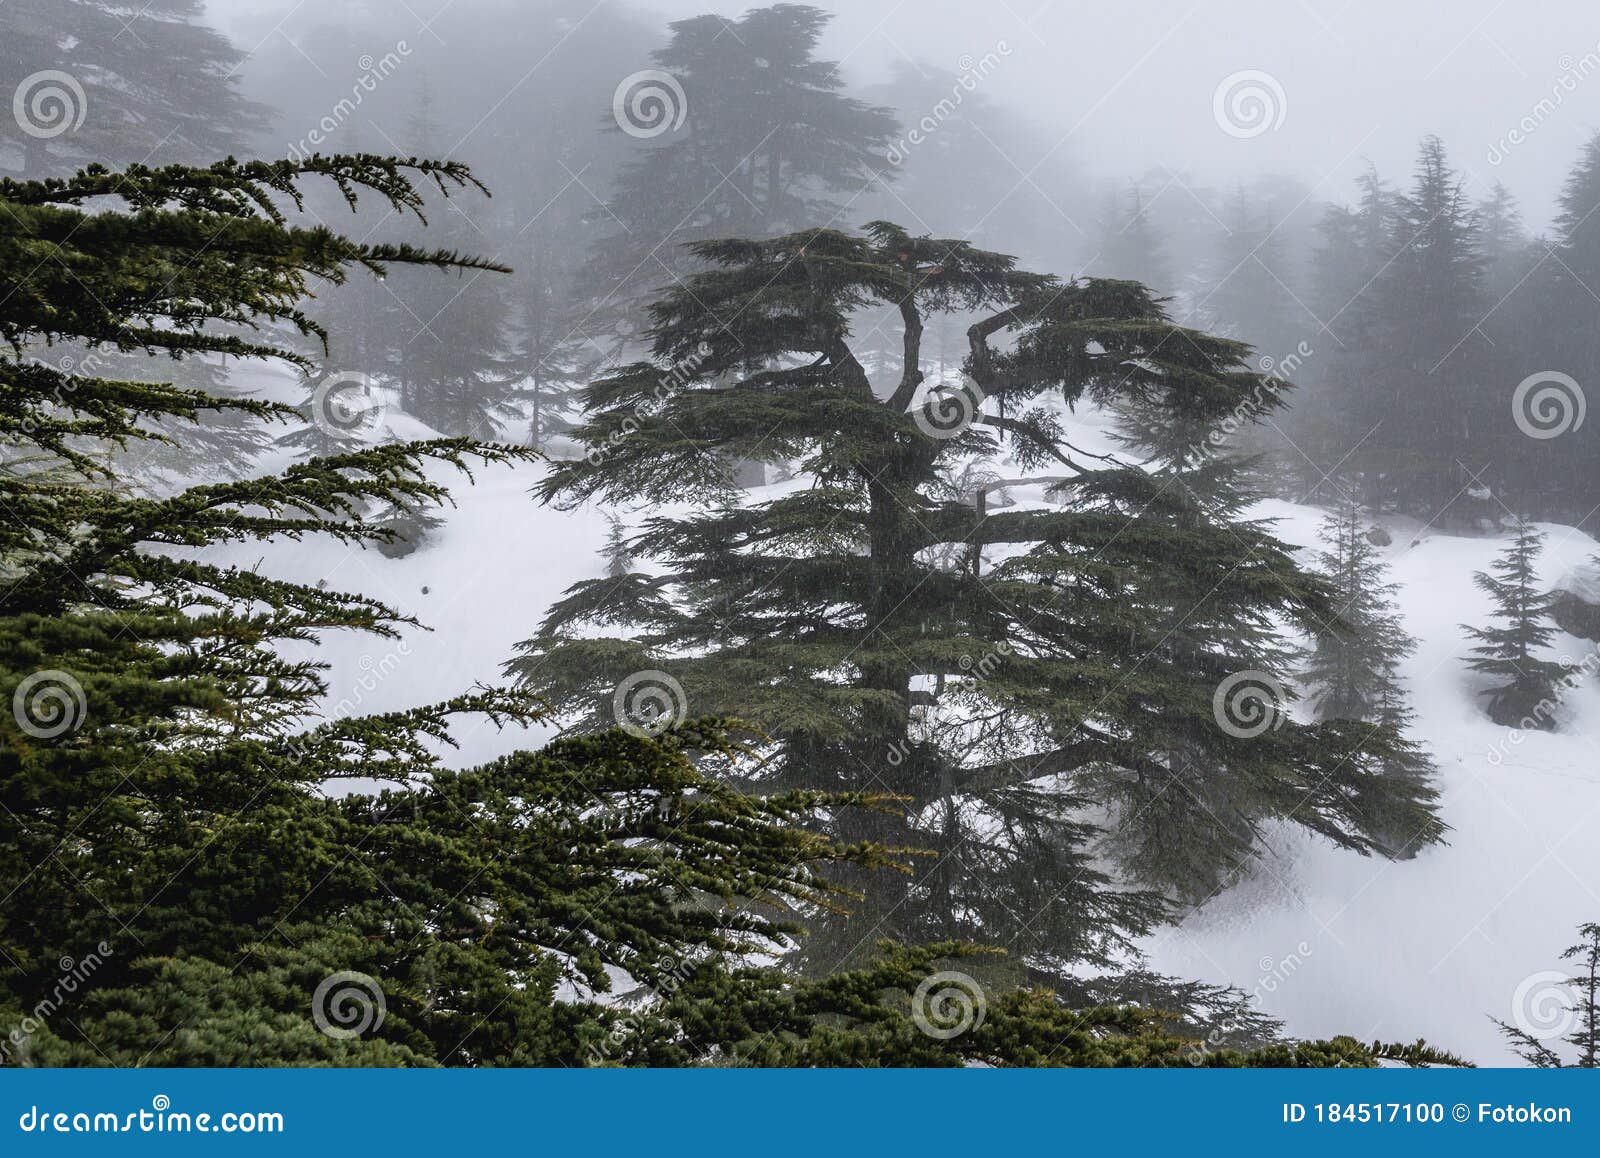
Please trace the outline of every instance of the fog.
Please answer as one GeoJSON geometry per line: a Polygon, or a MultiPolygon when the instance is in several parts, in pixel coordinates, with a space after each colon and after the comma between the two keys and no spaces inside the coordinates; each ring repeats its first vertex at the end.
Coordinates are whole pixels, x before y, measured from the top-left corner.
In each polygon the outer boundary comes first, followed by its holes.
{"type": "MultiPolygon", "coordinates": [[[[1600,124],[1600,24],[1591,5],[1569,0],[1526,6],[1495,0],[1465,0],[1445,6],[1384,3],[1379,0],[1237,0],[1216,4],[1160,0],[1117,6],[1071,3],[852,0],[828,7],[836,16],[823,39],[822,54],[840,61],[854,87],[870,85],[898,61],[953,70],[1004,45],[1010,55],[982,82],[985,95],[1027,111],[1037,128],[1024,147],[994,161],[999,170],[1024,183],[1051,155],[1066,154],[1096,175],[1113,176],[1162,167],[1202,182],[1225,183],[1266,171],[1297,175],[1322,196],[1338,196],[1369,162],[1385,172],[1405,172],[1423,133],[1439,134],[1477,197],[1499,179],[1519,194],[1530,227],[1547,224],[1562,177],[1582,141],[1600,124]],[[1219,130],[1213,116],[1214,94],[1223,79],[1245,69],[1268,73],[1283,87],[1282,123],[1260,135],[1239,139],[1219,130]],[[1525,140],[1507,141],[1520,127],[1525,140]]],[[[273,56],[290,44],[307,72],[332,76],[355,67],[326,37],[329,27],[362,25],[378,14],[411,42],[418,63],[446,75],[452,67],[453,24],[472,8],[461,0],[326,5],[285,0],[211,0],[210,15],[245,51],[273,56]]],[[[636,6],[659,24],[703,12],[737,16],[749,4],[687,1],[636,6]]],[[[532,73],[556,63],[564,46],[536,40],[518,44],[532,73]]],[[[617,5],[575,6],[579,18],[617,5]]]]}

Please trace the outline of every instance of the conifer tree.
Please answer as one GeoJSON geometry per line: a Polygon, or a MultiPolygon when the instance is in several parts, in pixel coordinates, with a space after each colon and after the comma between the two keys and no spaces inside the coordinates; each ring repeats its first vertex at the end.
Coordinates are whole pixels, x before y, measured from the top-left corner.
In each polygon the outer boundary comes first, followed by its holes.
{"type": "Polygon", "coordinates": [[[652,56],[657,69],[670,75],[679,92],[661,83],[643,85],[639,94],[661,102],[636,112],[626,103],[617,109],[619,131],[635,130],[636,156],[625,165],[596,220],[612,230],[594,246],[586,290],[597,305],[585,328],[602,333],[653,295],[656,289],[689,271],[687,242],[725,236],[764,236],[832,222],[877,179],[894,175],[884,156],[896,125],[891,112],[842,95],[843,81],[836,63],[816,58],[817,46],[830,14],[805,4],[779,3],[733,18],[710,14],[672,22],[669,42],[652,56]],[[665,117],[661,125],[639,119],[645,115],[665,117]]]}
{"type": "Polygon", "coordinates": [[[243,55],[221,35],[198,21],[202,0],[155,0],[132,7],[109,0],[11,0],[0,7],[0,91],[19,100],[24,116],[0,120],[0,149],[14,156],[2,164],[28,179],[69,175],[88,160],[111,164],[187,162],[239,150],[250,135],[264,127],[264,111],[239,96],[235,74],[243,55]]]}
{"type": "Polygon", "coordinates": [[[1331,347],[1319,361],[1325,380],[1348,383],[1371,368],[1363,360],[1365,350],[1379,320],[1369,290],[1391,256],[1397,211],[1397,196],[1375,171],[1370,169],[1358,179],[1359,198],[1355,206],[1329,205],[1319,225],[1320,243],[1313,257],[1312,301],[1328,332],[1326,340],[1319,335],[1318,344],[1331,347]]]}
{"type": "Polygon", "coordinates": [[[1308,698],[1311,708],[1323,719],[1372,720],[1396,711],[1402,700],[1398,679],[1398,663],[1416,647],[1414,641],[1405,633],[1394,605],[1395,584],[1386,581],[1386,567],[1363,526],[1359,506],[1349,501],[1323,521],[1321,567],[1335,588],[1339,618],[1317,633],[1315,651],[1304,677],[1313,689],[1308,698]]]}
{"type": "Polygon", "coordinates": [[[1488,572],[1475,573],[1475,584],[1492,597],[1501,625],[1485,628],[1463,627],[1471,637],[1480,641],[1467,666],[1500,681],[1483,691],[1489,717],[1499,725],[1524,729],[1553,730],[1555,723],[1553,712],[1560,699],[1559,686],[1567,674],[1560,664],[1539,658],[1538,651],[1548,645],[1557,631],[1550,617],[1555,597],[1539,591],[1536,562],[1544,536],[1524,522],[1519,523],[1515,537],[1488,572]]]}
{"type": "MultiPolygon", "coordinates": [[[[1552,370],[1567,374],[1583,386],[1600,376],[1600,339],[1597,335],[1596,306],[1591,290],[1600,285],[1600,137],[1599,132],[1585,143],[1561,190],[1552,236],[1541,246],[1525,292],[1513,303],[1522,307],[1507,317],[1501,331],[1511,330],[1509,347],[1513,361],[1505,377],[1514,386],[1531,374],[1552,370]]],[[[1596,501],[1591,466],[1597,453],[1596,424],[1582,421],[1584,398],[1567,390],[1551,397],[1548,415],[1520,410],[1519,417],[1535,419],[1535,426],[1560,432],[1558,437],[1528,438],[1514,425],[1506,429],[1508,470],[1515,485],[1516,509],[1534,512],[1552,520],[1576,523],[1587,518],[1596,501]]]]}
{"type": "Polygon", "coordinates": [[[1125,868],[1172,891],[1206,889],[1253,856],[1257,823],[1289,817],[1359,852],[1378,848],[1366,818],[1386,807],[1406,813],[1425,842],[1439,833],[1424,788],[1386,782],[1378,766],[1398,741],[1391,729],[1332,723],[1229,730],[1215,713],[1218,687],[1241,671],[1283,671],[1272,615],[1331,616],[1331,592],[1261,525],[1229,517],[1237,497],[1219,484],[1215,494],[1075,447],[1061,408],[1087,400],[1167,415],[1167,459],[1200,472],[1215,424],[1278,407],[1283,384],[1243,369],[1244,345],[1174,326],[1142,286],[1110,281],[1065,282],[1020,270],[1012,258],[875,222],[863,236],[816,229],[777,239],[700,243],[694,255],[712,266],[653,305],[655,361],[623,366],[587,391],[586,458],[560,466],[541,489],[548,499],[695,504],[693,513],[648,518],[633,548],[666,569],[577,584],[507,668],[578,727],[606,726],[621,682],[640,670],[669,672],[696,711],[737,712],[771,737],[762,782],[816,788],[874,785],[909,798],[909,817],[839,821],[840,838],[933,849],[940,858],[916,877],[854,882],[869,893],[865,918],[826,943],[834,959],[850,959],[869,926],[908,942],[975,937],[1004,943],[1056,978],[1080,960],[1103,962],[1158,913],[1148,897],[1115,889],[1089,858],[1088,806],[1111,808],[1125,868]],[[1010,461],[1025,472],[1049,468],[1062,507],[990,511],[950,485],[965,463],[995,456],[1003,432],[1010,461]],[[928,394],[920,345],[927,318],[970,310],[966,390],[928,394]],[[901,312],[905,344],[892,380],[874,384],[851,347],[851,314],[881,303],[901,312]],[[793,462],[814,485],[765,502],[741,504],[718,461],[758,450],[793,462]],[[1140,804],[1191,784],[1227,808],[1223,824],[1199,807],[1141,810],[1140,804]],[[594,623],[623,627],[626,636],[595,637],[594,623]]]}
{"type": "Polygon", "coordinates": [[[1600,133],[1595,133],[1586,143],[1565,182],[1558,200],[1558,213],[1554,223],[1558,250],[1572,277],[1582,283],[1592,285],[1600,278],[1600,226],[1594,221],[1594,209],[1600,202],[1600,133]]]}
{"type": "MultiPolygon", "coordinates": [[[[1477,230],[1484,263],[1484,286],[1489,309],[1483,328],[1493,345],[1493,362],[1502,381],[1503,411],[1513,412],[1522,405],[1515,401],[1516,384],[1536,370],[1568,365],[1565,344],[1572,336],[1561,306],[1550,300],[1549,285],[1560,264],[1551,257],[1547,241],[1529,238],[1516,197],[1498,180],[1477,207],[1477,230]]],[[[1572,512],[1569,500],[1581,501],[1581,488],[1573,486],[1571,453],[1585,436],[1581,430],[1569,432],[1564,446],[1524,436],[1514,421],[1488,425],[1498,452],[1490,482],[1510,507],[1554,518],[1564,514],[1577,521],[1588,508],[1572,512]]]]}
{"type": "MultiPolygon", "coordinates": [[[[510,352],[513,322],[507,287],[501,279],[467,270],[457,278],[399,275],[383,317],[387,375],[396,387],[400,409],[438,432],[480,440],[498,439],[502,426],[519,416],[513,400],[517,392],[518,365],[510,352]]],[[[408,142],[418,156],[436,155],[442,131],[432,91],[425,76],[407,127],[408,142]]],[[[462,249],[482,244],[483,229],[459,209],[432,227],[434,235],[462,249]]]]}
{"type": "Polygon", "coordinates": [[[608,521],[608,536],[605,549],[606,571],[607,576],[614,579],[620,579],[632,573],[634,560],[627,540],[625,525],[618,515],[612,513],[607,515],[608,521]]]}
{"type": "Polygon", "coordinates": [[[1576,962],[1577,970],[1568,980],[1576,996],[1573,1012],[1573,1029],[1562,1041],[1575,1048],[1576,1055],[1568,1062],[1546,1037],[1537,1036],[1526,1028],[1496,1019],[1503,1033],[1523,1059],[1536,1068],[1600,1068],[1600,924],[1589,922],[1579,926],[1580,940],[1563,952],[1562,959],[1576,962]]]}
{"type": "Polygon", "coordinates": [[[1505,396],[1492,365],[1492,349],[1480,327],[1489,309],[1483,293],[1483,267],[1475,220],[1457,173],[1450,168],[1441,140],[1430,136],[1422,141],[1411,192],[1395,200],[1394,230],[1381,267],[1363,298],[1372,327],[1358,377],[1347,382],[1335,407],[1346,418],[1338,439],[1368,503],[1441,517],[1445,522],[1461,521],[1468,509],[1455,503],[1468,483],[1491,463],[1497,434],[1505,427],[1505,396]]]}
{"type": "MultiPolygon", "coordinates": [[[[1302,678],[1309,687],[1308,704],[1320,720],[1376,724],[1391,730],[1396,739],[1380,763],[1385,777],[1395,783],[1411,783],[1424,792],[1436,769],[1424,750],[1405,736],[1413,717],[1400,683],[1398,665],[1416,646],[1406,633],[1393,603],[1397,586],[1387,581],[1387,570],[1361,520],[1359,508],[1349,500],[1324,521],[1320,566],[1334,587],[1337,617],[1319,625],[1310,662],[1302,678]]],[[[1414,855],[1422,843],[1410,817],[1397,811],[1388,816],[1372,815],[1373,830],[1384,833],[1384,844],[1397,856],[1414,855]]]]}
{"type": "Polygon", "coordinates": [[[515,378],[515,403],[527,413],[530,446],[543,450],[551,438],[564,434],[571,427],[582,383],[596,375],[605,355],[584,339],[564,287],[572,275],[536,259],[519,281],[508,320],[511,348],[507,361],[515,378]]]}
{"type": "MultiPolygon", "coordinates": [[[[1310,300],[1320,328],[1312,342],[1318,354],[1310,369],[1294,375],[1297,383],[1309,385],[1285,418],[1289,432],[1311,461],[1302,463],[1301,472],[1307,495],[1317,495],[1325,486],[1323,468],[1348,462],[1352,449],[1360,447],[1379,420],[1356,402],[1368,382],[1383,374],[1382,354],[1378,352],[1378,333],[1383,321],[1372,289],[1391,258],[1397,211],[1396,193],[1371,167],[1357,181],[1359,196],[1354,206],[1328,204],[1318,225],[1318,243],[1312,255],[1310,300]]],[[[1361,490],[1360,477],[1351,477],[1346,487],[1361,490]]]]}
{"type": "Polygon", "coordinates": [[[1516,197],[1503,183],[1496,180],[1489,195],[1476,206],[1477,229],[1485,272],[1485,290],[1498,309],[1504,308],[1507,298],[1518,290],[1526,278],[1533,261],[1530,252],[1530,242],[1516,197]]]}
{"type": "MultiPolygon", "coordinates": [[[[605,991],[608,965],[650,981],[670,956],[705,964],[707,985],[726,953],[781,937],[787,924],[722,900],[763,896],[809,907],[838,894],[814,872],[820,859],[875,860],[876,852],[834,846],[795,823],[815,807],[871,803],[863,797],[740,797],[690,764],[685,754],[733,753],[715,728],[687,728],[660,740],[615,733],[454,773],[436,755],[457,716],[531,722],[536,708],[524,695],[483,688],[445,703],[374,717],[312,719],[326,685],[316,662],[286,658],[276,645],[345,629],[392,637],[407,619],[373,599],[274,579],[171,549],[285,536],[330,535],[353,544],[387,542],[391,533],[362,514],[373,503],[420,508],[445,496],[424,465],[514,461],[526,451],[456,439],[372,447],[301,463],[278,476],[200,485],[160,499],[129,495],[97,445],[163,438],[146,420],[218,411],[265,419],[293,414],[281,406],[41,363],[15,352],[0,363],[2,440],[54,465],[0,476],[0,495],[13,515],[0,534],[7,589],[0,611],[0,686],[13,710],[0,716],[0,873],[13,884],[0,921],[0,1013],[25,1036],[5,1042],[5,1064],[571,1064],[618,1019],[614,1011],[556,1003],[557,983],[605,991]],[[340,1009],[317,995],[353,972],[364,987],[369,1034],[327,1034],[316,1020],[340,1009]],[[60,957],[96,949],[92,986],[61,1013],[60,957]],[[358,778],[390,784],[384,794],[327,792],[358,778]]],[[[447,188],[472,181],[459,164],[320,156],[300,163],[223,162],[206,169],[91,169],[63,183],[0,182],[0,263],[18,286],[0,311],[0,334],[16,352],[61,339],[183,358],[216,354],[304,362],[292,348],[261,341],[245,323],[320,331],[297,304],[309,279],[341,280],[348,265],[495,268],[480,259],[289,226],[279,202],[296,203],[302,178],[328,178],[348,197],[375,192],[399,212],[422,207],[411,173],[447,188]]],[[[681,1029],[658,1018],[651,1041],[681,1041],[681,1029]]]]}

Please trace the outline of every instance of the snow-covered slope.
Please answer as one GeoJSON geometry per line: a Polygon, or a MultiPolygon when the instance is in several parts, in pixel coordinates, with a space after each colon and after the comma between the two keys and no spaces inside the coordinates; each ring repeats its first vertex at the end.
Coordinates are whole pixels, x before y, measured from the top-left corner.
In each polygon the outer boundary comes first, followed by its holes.
{"type": "MultiPolygon", "coordinates": [[[[1364,1039],[1424,1038],[1485,1064],[1514,1063],[1490,1017],[1515,1022],[1519,987],[1531,975],[1555,968],[1579,921],[1600,919],[1600,746],[1600,689],[1591,677],[1565,696],[1559,733],[1514,733],[1489,722],[1473,693],[1479,681],[1460,661],[1469,648],[1459,624],[1485,625],[1491,605],[1471,580],[1504,546],[1503,540],[1444,536],[1399,525],[1387,550],[1406,629],[1420,644],[1403,669],[1416,713],[1414,735],[1430,749],[1439,767],[1440,805],[1451,843],[1404,862],[1355,857],[1306,834],[1280,829],[1271,836],[1277,853],[1250,879],[1150,939],[1147,948],[1156,967],[1172,973],[1239,985],[1299,1035],[1353,1034],[1364,1039]]],[[[1595,541],[1570,527],[1539,525],[1547,535],[1541,577],[1548,586],[1595,553],[1595,541]]],[[[1270,501],[1261,512],[1278,518],[1281,537],[1300,545],[1313,544],[1322,511],[1270,501]]],[[[1595,645],[1559,635],[1553,656],[1582,664],[1595,645]]],[[[1520,1001],[1527,1016],[1538,994],[1524,990],[1520,1001]]]]}
{"type": "MultiPolygon", "coordinates": [[[[1489,603],[1471,580],[1504,545],[1496,539],[1452,537],[1396,523],[1387,551],[1408,631],[1420,641],[1405,670],[1417,715],[1416,734],[1435,754],[1450,844],[1399,863],[1360,858],[1285,825],[1269,834],[1276,853],[1253,876],[1147,940],[1152,965],[1166,972],[1241,986],[1300,1036],[1347,1032],[1366,1039],[1424,1037],[1486,1064],[1511,1062],[1490,1016],[1513,1019],[1512,1001],[1525,977],[1555,967],[1578,921],[1600,918],[1600,747],[1600,689],[1592,678],[1566,698],[1560,734],[1520,737],[1490,723],[1474,701],[1474,676],[1459,662],[1468,647],[1458,624],[1487,622],[1489,603]]],[[[444,524],[418,552],[401,559],[320,541],[237,552],[232,561],[385,599],[434,629],[406,631],[399,642],[351,636],[329,638],[316,653],[332,664],[330,713],[389,710],[444,698],[480,681],[497,681],[514,644],[531,634],[548,606],[575,580],[598,575],[607,525],[599,508],[563,512],[537,503],[528,493],[541,467],[479,470],[476,485],[459,478],[444,524]]],[[[542,740],[545,731],[499,733],[487,724],[462,730],[456,764],[476,762],[542,740]]],[[[1595,542],[1570,528],[1548,525],[1543,579],[1553,584],[1595,552],[1595,542]]],[[[1282,537],[1310,548],[1323,511],[1272,500],[1255,512],[1278,519],[1282,537]]],[[[1593,645],[1563,635],[1557,651],[1581,662],[1593,645]]]]}

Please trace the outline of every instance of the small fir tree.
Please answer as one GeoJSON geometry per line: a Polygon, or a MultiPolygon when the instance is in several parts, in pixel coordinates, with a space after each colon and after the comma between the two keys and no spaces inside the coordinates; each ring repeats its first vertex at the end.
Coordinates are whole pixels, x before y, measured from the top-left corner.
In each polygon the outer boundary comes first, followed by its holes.
{"type": "MultiPolygon", "coordinates": [[[[1417,792],[1426,792],[1436,770],[1425,750],[1406,736],[1412,717],[1398,675],[1399,663],[1414,650],[1415,642],[1404,631],[1393,600],[1398,587],[1387,581],[1387,570],[1355,504],[1349,501],[1324,521],[1321,566],[1337,593],[1335,615],[1317,627],[1314,649],[1303,679],[1310,686],[1309,705],[1320,720],[1370,724],[1384,728],[1394,740],[1379,762],[1384,777],[1391,782],[1413,784],[1417,792]]],[[[1410,817],[1373,799],[1370,822],[1394,856],[1414,856],[1426,837],[1410,817]]]]}
{"type": "Polygon", "coordinates": [[[1475,573],[1475,584],[1492,597],[1501,625],[1485,628],[1463,627],[1471,637],[1480,641],[1467,665],[1499,681],[1481,693],[1488,700],[1487,713],[1496,724],[1524,729],[1553,730],[1560,685],[1568,673],[1560,664],[1539,658],[1538,651],[1548,645],[1557,630],[1551,618],[1555,597],[1539,591],[1535,565],[1544,536],[1522,521],[1513,540],[1488,572],[1475,573]]]}
{"type": "Polygon", "coordinates": [[[1323,719],[1372,720],[1391,716],[1403,699],[1398,680],[1398,664],[1415,649],[1415,642],[1404,632],[1393,600],[1398,587],[1386,579],[1387,568],[1364,526],[1358,505],[1348,502],[1322,522],[1321,568],[1336,589],[1337,617],[1316,633],[1316,646],[1304,678],[1311,687],[1309,706],[1323,719]]]}
{"type": "Polygon", "coordinates": [[[608,537],[604,552],[607,577],[620,580],[633,570],[633,559],[622,519],[614,513],[609,513],[607,517],[608,523],[608,537]]]}

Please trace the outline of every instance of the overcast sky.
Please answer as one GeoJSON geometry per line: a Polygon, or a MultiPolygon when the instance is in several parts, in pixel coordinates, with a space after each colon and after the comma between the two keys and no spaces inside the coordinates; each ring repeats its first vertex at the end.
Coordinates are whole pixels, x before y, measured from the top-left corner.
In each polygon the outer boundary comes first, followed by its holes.
{"type": "MultiPolygon", "coordinates": [[[[819,5],[838,14],[824,45],[857,85],[878,80],[893,59],[914,59],[957,71],[993,52],[998,63],[980,83],[992,98],[1029,109],[1041,128],[1038,153],[1016,159],[1022,172],[1055,146],[1102,176],[1136,173],[1157,165],[1180,168],[1206,181],[1266,171],[1293,173],[1312,183],[1318,196],[1346,199],[1352,177],[1370,161],[1393,179],[1408,176],[1418,138],[1438,132],[1476,197],[1500,179],[1520,195],[1531,226],[1547,222],[1555,192],[1583,141],[1600,126],[1600,6],[1590,0],[1405,2],[1374,0],[1146,0],[1121,5],[1052,0],[842,0],[819,5]]],[[[287,39],[314,53],[305,40],[343,12],[379,8],[417,24],[416,48],[427,48],[433,16],[455,0],[211,0],[211,18],[245,50],[287,39]]],[[[752,6],[744,0],[658,0],[637,7],[661,13],[661,22],[704,11],[737,14],[752,6]]],[[[531,69],[554,45],[527,45],[531,69]]]]}

